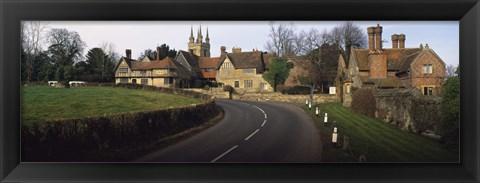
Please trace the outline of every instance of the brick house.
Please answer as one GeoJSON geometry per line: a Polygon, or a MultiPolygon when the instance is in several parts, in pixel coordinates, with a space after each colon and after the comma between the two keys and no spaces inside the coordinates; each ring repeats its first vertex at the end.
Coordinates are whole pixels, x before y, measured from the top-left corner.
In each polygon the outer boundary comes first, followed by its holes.
{"type": "Polygon", "coordinates": [[[126,53],[126,57],[122,57],[118,63],[115,68],[115,83],[127,83],[149,85],[160,87],[186,87],[191,74],[186,69],[173,59],[169,57],[167,57],[161,60],[158,59],[160,51],[158,49],[153,59],[147,56],[146,56],[140,61],[135,60],[131,58],[131,50],[127,48],[126,53]]]}
{"type": "MultiPolygon", "coordinates": [[[[348,67],[343,69],[339,68],[339,70],[345,70],[343,78],[343,87],[342,89],[344,105],[349,106],[351,101],[351,92],[352,88],[373,87],[381,89],[404,88],[417,88],[425,95],[437,95],[441,90],[446,77],[446,66],[443,60],[427,45],[424,48],[421,44],[419,48],[405,48],[406,35],[402,34],[395,34],[391,36],[392,40],[392,48],[382,48],[382,28],[379,24],[375,27],[368,27],[367,31],[368,35],[368,49],[352,49],[348,63],[348,67]]],[[[339,63],[344,61],[342,56],[339,57],[339,63]]],[[[338,67],[343,67],[340,63],[338,67]]],[[[339,73],[338,79],[342,73],[339,73]]]]}

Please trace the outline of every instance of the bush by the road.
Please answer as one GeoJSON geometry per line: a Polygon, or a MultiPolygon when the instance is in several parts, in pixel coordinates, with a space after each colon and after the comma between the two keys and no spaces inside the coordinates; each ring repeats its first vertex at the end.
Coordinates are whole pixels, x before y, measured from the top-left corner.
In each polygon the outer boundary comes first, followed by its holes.
{"type": "Polygon", "coordinates": [[[376,102],[373,94],[373,90],[369,88],[361,88],[353,92],[352,96],[351,109],[352,111],[360,114],[369,116],[374,117],[376,108],[376,102]]]}

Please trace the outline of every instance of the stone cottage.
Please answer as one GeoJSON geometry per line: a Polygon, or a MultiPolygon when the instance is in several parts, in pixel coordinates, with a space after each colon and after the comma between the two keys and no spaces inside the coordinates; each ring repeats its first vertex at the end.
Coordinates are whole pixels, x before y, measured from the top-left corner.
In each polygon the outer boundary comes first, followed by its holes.
{"type": "MultiPolygon", "coordinates": [[[[392,44],[392,48],[383,48],[382,43],[382,28],[378,23],[376,27],[367,27],[368,39],[368,49],[352,49],[348,63],[348,67],[343,69],[339,68],[339,71],[344,70],[344,72],[340,72],[338,78],[344,78],[342,90],[344,105],[350,107],[352,88],[373,87],[380,89],[405,88],[415,88],[421,91],[423,95],[437,95],[441,90],[446,77],[446,66],[443,60],[426,44],[426,46],[421,45],[417,48],[405,48],[406,35],[402,34],[395,34],[391,36],[392,44]],[[346,76],[340,76],[342,73],[346,76]]],[[[340,56],[339,63],[344,62],[343,57],[340,56]]],[[[343,63],[338,66],[343,67],[343,63]]]]}

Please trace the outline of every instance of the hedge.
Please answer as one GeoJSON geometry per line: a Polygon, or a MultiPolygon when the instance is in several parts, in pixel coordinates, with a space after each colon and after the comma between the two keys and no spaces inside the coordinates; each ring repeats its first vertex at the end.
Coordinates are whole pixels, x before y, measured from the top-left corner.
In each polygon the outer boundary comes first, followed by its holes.
{"type": "Polygon", "coordinates": [[[208,101],[202,104],[196,104],[185,107],[153,110],[95,117],[90,117],[78,119],[63,119],[38,122],[28,126],[21,126],[21,145],[22,161],[118,161],[120,156],[116,157],[115,153],[126,154],[135,154],[135,151],[142,151],[143,147],[151,145],[163,138],[168,137],[191,128],[198,126],[218,115],[220,111],[213,100],[206,95],[190,91],[185,91],[177,89],[161,88],[147,86],[126,84],[116,85],[116,87],[123,87],[158,91],[202,98],[208,101]],[[108,159],[99,159],[98,154],[106,154],[113,155],[108,159]]]}
{"type": "Polygon", "coordinates": [[[351,109],[353,112],[368,116],[373,117],[375,116],[376,106],[376,102],[374,97],[373,90],[370,88],[361,88],[353,92],[352,96],[351,109]]]}
{"type": "Polygon", "coordinates": [[[295,95],[299,94],[300,95],[310,94],[311,92],[311,87],[307,86],[292,86],[294,87],[283,88],[281,89],[281,93],[284,94],[295,95]]]}

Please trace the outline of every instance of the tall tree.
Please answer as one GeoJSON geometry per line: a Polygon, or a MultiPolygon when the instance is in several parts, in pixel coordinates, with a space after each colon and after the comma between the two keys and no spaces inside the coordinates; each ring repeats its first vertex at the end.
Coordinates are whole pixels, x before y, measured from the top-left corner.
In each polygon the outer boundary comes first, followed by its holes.
{"type": "Polygon", "coordinates": [[[44,30],[47,26],[47,23],[38,21],[21,21],[21,40],[22,44],[21,44],[23,52],[22,57],[22,69],[26,73],[22,74],[25,78],[22,77],[22,80],[26,80],[27,82],[32,81],[34,73],[35,67],[35,58],[41,50],[41,42],[44,40],[42,35],[44,30]]]}
{"type": "Polygon", "coordinates": [[[452,65],[447,65],[446,70],[446,77],[449,78],[456,76],[456,67],[452,65]]]}
{"type": "Polygon", "coordinates": [[[85,76],[82,78],[88,78],[86,79],[90,81],[101,82],[109,82],[113,81],[114,75],[114,70],[115,62],[111,59],[109,57],[101,48],[93,48],[88,51],[88,52],[86,56],[86,60],[85,64],[84,64],[80,62],[75,65],[77,71],[85,70],[90,76],[85,77],[85,76]]]}
{"type": "Polygon", "coordinates": [[[348,21],[342,24],[335,27],[331,30],[327,38],[330,43],[331,44],[337,46],[342,52],[342,54],[346,61],[348,62],[350,54],[351,48],[362,48],[366,47],[367,43],[367,39],[365,34],[360,27],[352,22],[348,21]]]}
{"type": "Polygon", "coordinates": [[[441,120],[440,129],[440,134],[444,143],[451,147],[458,147],[459,143],[460,107],[460,69],[458,66],[455,73],[455,76],[448,78],[444,86],[443,97],[441,108],[443,120],[441,120]]]}
{"type": "Polygon", "coordinates": [[[145,59],[145,56],[148,56],[153,58],[154,51],[151,49],[147,49],[143,51],[140,55],[137,60],[141,61],[144,57],[145,59]]]}
{"type": "Polygon", "coordinates": [[[276,26],[272,23],[274,22],[270,23],[270,32],[268,36],[271,39],[266,43],[265,47],[267,51],[275,53],[276,55],[280,57],[296,55],[298,50],[295,43],[295,31],[293,27],[294,26],[288,26],[283,24],[276,26]]]}
{"type": "Polygon", "coordinates": [[[159,48],[160,52],[159,56],[159,60],[161,60],[168,56],[169,57],[174,58],[176,55],[177,51],[174,49],[170,49],[170,47],[166,44],[162,44],[159,48]]]}
{"type": "Polygon", "coordinates": [[[275,93],[276,91],[277,85],[282,84],[283,84],[288,77],[290,68],[291,68],[287,62],[287,59],[283,57],[279,57],[274,59],[269,63],[269,70],[265,75],[264,73],[263,77],[269,84],[273,86],[274,90],[275,93]]]}
{"type": "Polygon", "coordinates": [[[86,46],[85,42],[82,41],[79,34],[74,31],[69,31],[63,28],[61,29],[52,29],[48,34],[48,41],[50,45],[48,49],[52,60],[57,67],[72,66],[75,62],[81,60],[83,51],[86,46]]]}

